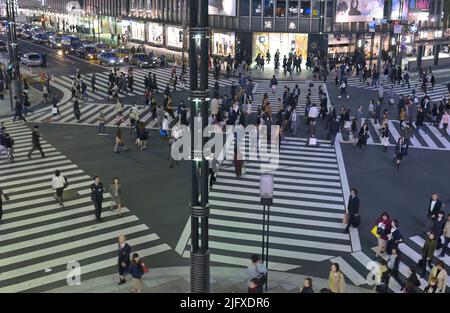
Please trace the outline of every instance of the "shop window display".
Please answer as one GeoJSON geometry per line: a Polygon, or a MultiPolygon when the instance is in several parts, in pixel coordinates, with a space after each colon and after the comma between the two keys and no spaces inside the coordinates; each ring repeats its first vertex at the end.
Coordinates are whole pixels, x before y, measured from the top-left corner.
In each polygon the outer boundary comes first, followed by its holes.
{"type": "Polygon", "coordinates": [[[274,0],[264,0],[264,17],[273,17],[274,7],[274,0]]]}
{"type": "Polygon", "coordinates": [[[269,51],[271,55],[274,55],[277,50],[279,50],[281,59],[285,54],[287,58],[289,55],[294,53],[306,57],[307,54],[308,36],[307,34],[278,33],[255,33],[253,36],[253,44],[254,50],[253,60],[258,54],[265,55],[269,51]]]}
{"type": "Polygon", "coordinates": [[[235,37],[234,33],[219,33],[215,32],[213,35],[213,53],[215,54],[226,55],[230,54],[234,57],[235,51],[235,37]]]}
{"type": "Polygon", "coordinates": [[[276,16],[279,17],[286,17],[286,1],[284,0],[279,0],[277,1],[276,10],[276,16]]]}
{"type": "Polygon", "coordinates": [[[261,0],[253,0],[253,11],[252,15],[255,17],[260,17],[262,12],[262,4],[261,0]]]}
{"type": "Polygon", "coordinates": [[[308,17],[310,16],[311,12],[311,1],[301,1],[301,16],[308,17]]]}
{"type": "Polygon", "coordinates": [[[291,18],[297,18],[298,16],[298,1],[289,1],[288,13],[288,17],[291,18]]]}

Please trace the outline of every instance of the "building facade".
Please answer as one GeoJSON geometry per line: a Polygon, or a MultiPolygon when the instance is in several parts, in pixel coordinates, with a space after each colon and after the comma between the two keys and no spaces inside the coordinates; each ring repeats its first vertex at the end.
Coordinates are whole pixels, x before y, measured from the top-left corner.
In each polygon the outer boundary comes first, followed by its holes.
{"type": "MultiPolygon", "coordinates": [[[[244,51],[254,59],[257,54],[274,53],[278,49],[281,55],[317,53],[328,54],[344,53],[351,54],[360,53],[366,57],[376,58],[383,53],[395,53],[401,51],[403,56],[413,58],[438,58],[442,46],[447,44],[442,28],[444,19],[444,3],[448,0],[209,0],[210,25],[211,29],[211,55],[226,55],[244,51]]],[[[84,27],[117,35],[124,35],[129,40],[176,50],[182,49],[185,35],[185,26],[189,3],[189,0],[85,0],[79,2],[82,13],[80,20],[84,27]]],[[[66,0],[18,0],[21,7],[21,3],[44,2],[46,6],[53,9],[58,8],[68,15],[66,0]]]]}

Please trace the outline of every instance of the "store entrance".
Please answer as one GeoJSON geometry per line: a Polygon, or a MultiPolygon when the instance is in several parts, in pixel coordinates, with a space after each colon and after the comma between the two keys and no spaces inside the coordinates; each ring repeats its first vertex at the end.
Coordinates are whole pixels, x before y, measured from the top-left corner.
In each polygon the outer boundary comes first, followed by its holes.
{"type": "Polygon", "coordinates": [[[253,38],[253,52],[252,61],[254,61],[257,55],[260,54],[266,56],[267,51],[269,51],[271,55],[271,63],[273,63],[273,57],[278,49],[280,53],[280,63],[284,56],[289,57],[289,55],[295,53],[298,57],[298,55],[302,55],[305,60],[307,55],[308,39],[308,34],[298,34],[276,33],[254,33],[253,38]]]}

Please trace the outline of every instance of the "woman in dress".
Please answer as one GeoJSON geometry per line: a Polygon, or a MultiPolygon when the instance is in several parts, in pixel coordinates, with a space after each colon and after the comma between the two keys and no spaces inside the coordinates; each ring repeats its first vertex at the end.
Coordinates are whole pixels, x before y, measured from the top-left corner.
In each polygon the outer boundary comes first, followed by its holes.
{"type": "Polygon", "coordinates": [[[330,289],[332,293],[344,293],[346,285],[344,276],[342,272],[340,271],[339,264],[335,263],[331,264],[331,268],[329,276],[329,291],[330,289]]]}
{"type": "Polygon", "coordinates": [[[109,192],[110,193],[112,198],[111,205],[111,211],[115,210],[113,209],[116,204],[118,208],[118,215],[122,217],[122,209],[121,190],[121,185],[118,177],[114,177],[112,184],[110,185],[109,192]]]}

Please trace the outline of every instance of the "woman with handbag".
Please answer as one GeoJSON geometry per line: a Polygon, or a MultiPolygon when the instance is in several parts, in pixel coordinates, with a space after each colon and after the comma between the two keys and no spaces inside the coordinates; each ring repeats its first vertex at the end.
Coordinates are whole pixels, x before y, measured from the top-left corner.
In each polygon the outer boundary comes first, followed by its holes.
{"type": "Polygon", "coordinates": [[[398,220],[394,219],[391,223],[391,227],[390,231],[388,235],[388,239],[386,251],[390,256],[392,249],[397,248],[399,244],[403,242],[403,237],[398,228],[399,224],[398,220]]]}
{"type": "Polygon", "coordinates": [[[397,144],[396,144],[394,156],[394,161],[396,164],[396,168],[399,169],[399,167],[404,155],[405,155],[406,147],[403,137],[400,137],[398,140],[397,144]]]}
{"type": "Polygon", "coordinates": [[[139,256],[138,253],[133,253],[129,271],[133,279],[133,285],[131,291],[133,293],[141,293],[142,285],[142,277],[144,273],[144,266],[145,266],[141,261],[139,256]]]}
{"type": "Polygon", "coordinates": [[[62,175],[61,174],[59,170],[55,170],[54,177],[53,175],[52,182],[52,187],[55,191],[54,198],[58,201],[60,206],[64,208],[63,199],[63,193],[64,189],[67,185],[67,179],[62,175]]]}
{"type": "Polygon", "coordinates": [[[380,254],[385,252],[387,247],[388,234],[390,233],[391,225],[391,220],[389,215],[387,212],[383,212],[379,218],[375,221],[376,229],[376,233],[379,237],[378,238],[378,245],[377,252],[375,256],[377,259],[380,254]]]}
{"type": "Polygon", "coordinates": [[[111,212],[113,212],[115,204],[118,208],[118,215],[122,217],[122,209],[121,190],[121,185],[118,177],[114,177],[112,183],[109,188],[109,192],[112,198],[111,203],[111,212]]]}

